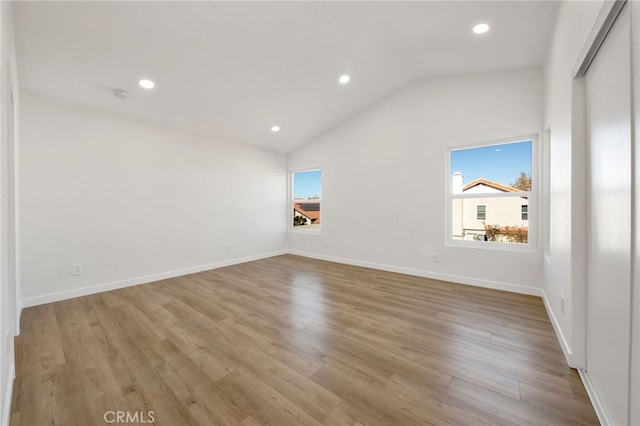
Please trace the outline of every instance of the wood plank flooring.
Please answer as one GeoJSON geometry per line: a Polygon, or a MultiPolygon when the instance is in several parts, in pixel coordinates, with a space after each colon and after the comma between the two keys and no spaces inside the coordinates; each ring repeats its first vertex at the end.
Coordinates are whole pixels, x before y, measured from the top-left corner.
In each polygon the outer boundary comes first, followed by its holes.
{"type": "Polygon", "coordinates": [[[10,425],[94,425],[131,423],[165,425],[300,425],[545,424],[598,424],[578,374],[567,366],[540,298],[490,290],[285,255],[182,277],[25,309],[22,316],[22,333],[16,340],[16,372],[10,425]]]}

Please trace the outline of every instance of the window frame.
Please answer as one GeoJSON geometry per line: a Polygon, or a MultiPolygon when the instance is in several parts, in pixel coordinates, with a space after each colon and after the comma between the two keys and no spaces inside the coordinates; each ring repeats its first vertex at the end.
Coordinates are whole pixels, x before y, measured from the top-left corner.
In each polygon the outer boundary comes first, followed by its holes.
{"type": "Polygon", "coordinates": [[[319,171],[320,173],[320,197],[319,201],[321,205],[320,208],[320,217],[322,218],[323,212],[322,214],[323,206],[322,208],[323,192],[323,175],[324,173],[321,167],[312,167],[314,168],[302,169],[298,169],[290,170],[288,176],[288,220],[288,231],[290,232],[306,234],[313,234],[317,235],[321,234],[323,227],[321,222],[319,229],[306,229],[303,227],[293,225],[294,215],[293,210],[294,212],[294,174],[301,173],[319,171]]]}
{"type": "Polygon", "coordinates": [[[486,220],[486,215],[487,211],[486,206],[485,204],[480,204],[476,205],[476,220],[486,220]],[[481,214],[485,217],[479,217],[480,215],[481,214]],[[480,210],[481,206],[483,209],[483,211],[480,210]]]}
{"type": "Polygon", "coordinates": [[[474,248],[488,250],[494,250],[536,252],[538,251],[539,230],[538,225],[539,219],[539,188],[540,182],[538,176],[539,155],[540,153],[538,145],[539,135],[535,134],[528,135],[447,147],[445,154],[445,171],[446,175],[445,184],[445,246],[456,247],[474,248]],[[528,191],[480,194],[476,193],[460,194],[452,194],[452,183],[451,156],[452,152],[470,149],[501,145],[512,143],[524,142],[531,141],[531,170],[532,190],[528,191]],[[489,198],[495,197],[507,198],[512,197],[526,197],[528,201],[528,243],[511,243],[494,241],[490,242],[454,239],[452,229],[453,200],[458,199],[489,198]]]}

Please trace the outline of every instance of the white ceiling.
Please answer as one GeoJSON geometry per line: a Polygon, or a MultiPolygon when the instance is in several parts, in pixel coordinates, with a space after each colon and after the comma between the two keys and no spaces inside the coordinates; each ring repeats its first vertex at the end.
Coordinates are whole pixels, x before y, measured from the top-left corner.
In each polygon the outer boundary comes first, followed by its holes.
{"type": "Polygon", "coordinates": [[[293,150],[412,81],[424,77],[542,66],[557,14],[557,3],[545,1],[393,2],[55,2],[14,2],[19,78],[22,88],[90,107],[156,123],[285,152],[293,150]],[[471,27],[480,22],[491,24],[491,31],[481,36],[472,34],[471,27]],[[156,82],[156,89],[147,92],[136,84],[144,76],[156,82]],[[114,98],[113,89],[125,89],[131,94],[127,101],[114,98]],[[336,81],[343,72],[351,75],[351,82],[343,87],[336,81]],[[276,135],[269,130],[275,123],[283,129],[276,135]]]}

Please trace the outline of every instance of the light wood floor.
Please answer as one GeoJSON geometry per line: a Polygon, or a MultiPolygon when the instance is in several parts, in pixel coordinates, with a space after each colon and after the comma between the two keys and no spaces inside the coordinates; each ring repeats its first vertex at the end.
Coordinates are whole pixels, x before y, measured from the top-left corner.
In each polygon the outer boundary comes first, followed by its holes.
{"type": "Polygon", "coordinates": [[[156,425],[219,424],[245,425],[342,424],[400,425],[437,424],[598,424],[577,372],[567,367],[540,298],[465,286],[286,255],[163,281],[30,308],[22,313],[22,334],[16,339],[16,371],[11,418],[11,425],[102,425],[123,410],[143,421],[154,419],[156,425]]]}

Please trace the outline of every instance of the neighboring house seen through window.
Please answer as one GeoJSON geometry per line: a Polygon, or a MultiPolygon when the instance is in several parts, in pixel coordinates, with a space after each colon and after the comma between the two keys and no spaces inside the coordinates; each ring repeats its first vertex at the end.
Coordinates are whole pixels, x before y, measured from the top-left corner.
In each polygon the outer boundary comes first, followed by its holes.
{"type": "Polygon", "coordinates": [[[321,178],[322,174],[321,170],[309,170],[291,173],[292,220],[291,226],[296,230],[320,230],[321,218],[320,210],[321,200],[321,178]]]}
{"type": "Polygon", "coordinates": [[[449,149],[449,162],[450,178],[448,216],[450,233],[447,240],[454,244],[480,244],[495,243],[528,245],[529,241],[531,222],[529,212],[534,210],[529,207],[535,199],[533,189],[533,163],[535,148],[535,138],[479,145],[470,147],[449,149]],[[475,243],[462,243],[467,241],[475,243]]]}

